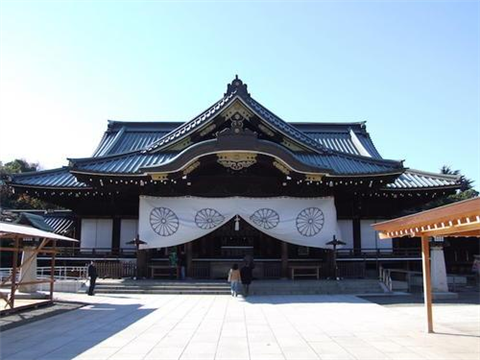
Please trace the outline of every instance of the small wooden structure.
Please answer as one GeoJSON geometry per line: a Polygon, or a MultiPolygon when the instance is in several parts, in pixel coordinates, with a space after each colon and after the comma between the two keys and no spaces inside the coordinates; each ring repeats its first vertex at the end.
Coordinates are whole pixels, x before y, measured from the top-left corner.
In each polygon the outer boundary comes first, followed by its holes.
{"type": "Polygon", "coordinates": [[[410,237],[421,237],[423,274],[424,296],[425,304],[427,315],[427,332],[433,333],[432,302],[431,286],[430,263],[430,254],[429,237],[438,236],[461,237],[480,237],[480,197],[475,198],[443,206],[411,215],[392,220],[379,223],[372,225],[379,233],[380,238],[389,238],[409,236],[410,237]]]}
{"type": "Polygon", "coordinates": [[[79,241],[74,239],[28,226],[0,222],[0,239],[3,243],[0,247],[0,251],[5,252],[11,252],[13,256],[12,263],[12,273],[1,280],[0,288],[10,287],[10,291],[8,295],[0,292],[0,297],[5,301],[10,310],[14,309],[15,303],[15,291],[22,285],[31,285],[45,283],[50,283],[49,303],[53,300],[56,246],[56,240],[75,241],[79,241]],[[21,269],[29,269],[39,253],[51,254],[51,270],[50,279],[41,279],[33,281],[23,282],[21,278],[17,282],[17,275],[21,269]],[[23,250],[23,241],[26,239],[40,239],[39,244],[33,250],[33,252],[19,267],[18,262],[18,256],[23,250]],[[13,246],[4,246],[5,240],[13,241],[13,246]],[[46,245],[50,245],[49,249],[45,249],[46,245]]]}

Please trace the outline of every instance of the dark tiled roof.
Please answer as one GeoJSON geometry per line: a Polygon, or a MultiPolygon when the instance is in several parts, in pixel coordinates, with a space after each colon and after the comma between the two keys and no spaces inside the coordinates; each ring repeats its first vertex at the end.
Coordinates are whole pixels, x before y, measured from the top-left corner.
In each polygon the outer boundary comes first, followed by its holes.
{"type": "Polygon", "coordinates": [[[71,160],[74,165],[71,170],[75,171],[89,173],[118,174],[129,174],[134,175],[143,173],[139,171],[140,168],[155,165],[161,165],[171,160],[178,154],[177,152],[163,153],[142,153],[137,151],[137,152],[100,158],[85,159],[77,160],[71,160]]]}
{"type": "Polygon", "coordinates": [[[86,184],[78,181],[69,171],[69,167],[62,167],[64,168],[36,172],[12,175],[13,180],[12,183],[16,185],[22,185],[36,187],[44,187],[67,188],[77,189],[88,188],[86,184]]]}
{"type": "MultiPolygon", "coordinates": [[[[115,128],[107,130],[93,157],[98,157],[126,153],[145,149],[184,123],[177,122],[110,122],[115,124],[115,128]],[[115,144],[112,142],[116,138],[115,144]],[[122,127],[126,130],[121,131],[122,127]]],[[[369,135],[362,130],[361,125],[364,123],[342,123],[338,124],[320,123],[291,123],[292,126],[305,133],[310,137],[328,149],[356,155],[360,154],[353,142],[348,130],[353,130],[363,145],[374,158],[382,159],[380,155],[375,148],[369,135]]]]}
{"type": "Polygon", "coordinates": [[[404,173],[397,178],[393,183],[386,185],[387,189],[413,189],[426,188],[447,187],[451,187],[458,186],[459,177],[452,175],[437,174],[425,172],[417,170],[409,169],[404,173]]]}
{"type": "Polygon", "coordinates": [[[264,119],[285,134],[306,145],[311,148],[315,149],[321,153],[329,153],[331,149],[329,149],[306,134],[298,130],[297,128],[281,119],[262,105],[249,96],[243,96],[242,99],[244,101],[256,112],[264,119]]]}
{"type": "Polygon", "coordinates": [[[74,222],[70,217],[50,216],[46,215],[44,218],[45,223],[47,223],[52,229],[53,227],[53,232],[57,234],[64,235],[70,232],[74,226],[74,222]]]}
{"type": "MultiPolygon", "coordinates": [[[[277,130],[314,151],[294,154],[300,161],[313,166],[332,169],[332,173],[340,175],[378,174],[397,173],[405,170],[401,163],[382,159],[365,128],[365,122],[349,123],[289,123],[285,122],[251,97],[242,81],[236,78],[229,86],[222,99],[193,119],[185,123],[177,122],[129,122],[109,121],[109,126],[92,158],[71,160],[72,168],[64,168],[14,176],[13,184],[28,186],[74,188],[89,188],[85,184],[78,181],[69,171],[89,173],[120,174],[141,174],[140,169],[145,167],[162,165],[172,160],[179,152],[166,152],[163,148],[175,141],[187,136],[199,128],[206,126],[220,112],[238,99],[265,121],[277,130]]],[[[448,179],[439,175],[408,171],[387,187],[393,189],[445,186],[454,186],[455,179],[448,179]]]]}
{"type": "Polygon", "coordinates": [[[341,154],[321,155],[309,153],[304,153],[300,154],[295,154],[296,157],[308,164],[320,167],[333,169],[335,173],[331,175],[349,175],[394,173],[399,173],[404,170],[400,163],[390,161],[380,160],[364,157],[357,156],[359,157],[346,156],[341,154]]]}
{"type": "Polygon", "coordinates": [[[131,122],[109,121],[108,127],[92,157],[98,157],[125,153],[144,149],[154,143],[177,127],[183,123],[175,122],[131,122]]]}
{"type": "Polygon", "coordinates": [[[19,217],[15,222],[16,224],[31,226],[38,229],[50,232],[53,232],[54,229],[46,222],[43,216],[35,214],[28,213],[26,212],[22,212],[19,217]]]}
{"type": "Polygon", "coordinates": [[[212,106],[202,113],[190,121],[186,122],[159,139],[159,140],[151,144],[145,151],[151,151],[164,146],[170,143],[175,140],[183,137],[197,129],[204,124],[208,122],[208,120],[212,119],[222,110],[231,103],[231,101],[234,97],[235,93],[231,93],[226,95],[212,106]]]}
{"type": "MultiPolygon", "coordinates": [[[[173,152],[165,153],[161,152],[151,153],[144,153],[137,152],[127,154],[108,157],[76,160],[71,160],[74,164],[73,170],[78,172],[87,173],[120,174],[141,174],[140,169],[145,167],[162,165],[172,160],[179,152],[173,152]]],[[[386,160],[380,160],[366,157],[338,154],[297,153],[293,154],[302,162],[315,167],[332,169],[332,173],[345,175],[352,174],[368,174],[397,173],[401,172],[403,168],[400,163],[386,160]]]]}

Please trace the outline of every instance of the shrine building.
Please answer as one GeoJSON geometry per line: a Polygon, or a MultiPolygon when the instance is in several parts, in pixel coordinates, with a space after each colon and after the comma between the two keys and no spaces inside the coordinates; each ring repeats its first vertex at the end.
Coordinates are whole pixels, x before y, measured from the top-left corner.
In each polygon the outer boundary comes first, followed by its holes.
{"type": "Polygon", "coordinates": [[[297,122],[293,119],[282,119],[252,97],[243,81],[236,77],[228,86],[222,98],[197,116],[185,122],[158,121],[140,122],[109,121],[106,131],[90,158],[68,158],[68,165],[61,168],[13,176],[9,184],[18,193],[24,193],[71,210],[75,219],[77,237],[80,242],[70,255],[66,252],[58,257],[58,261],[84,261],[91,258],[114,259],[118,261],[131,261],[135,254],[135,246],[127,243],[137,237],[144,242],[142,246],[146,267],[167,262],[169,252],[174,249],[186,252],[188,276],[195,278],[223,278],[233,262],[240,262],[247,254],[255,260],[255,276],[259,278],[278,278],[287,276],[290,267],[302,264],[315,264],[320,267],[322,276],[330,276],[331,246],[326,244],[334,238],[342,240],[346,244],[338,248],[339,269],[344,277],[364,275],[376,271],[380,263],[420,262],[420,252],[408,253],[414,243],[406,239],[379,239],[371,225],[403,214],[405,210],[424,204],[438,197],[454,193],[460,186],[458,177],[431,173],[407,168],[402,161],[383,158],[375,146],[364,122],[335,123],[327,122],[297,122]]]}

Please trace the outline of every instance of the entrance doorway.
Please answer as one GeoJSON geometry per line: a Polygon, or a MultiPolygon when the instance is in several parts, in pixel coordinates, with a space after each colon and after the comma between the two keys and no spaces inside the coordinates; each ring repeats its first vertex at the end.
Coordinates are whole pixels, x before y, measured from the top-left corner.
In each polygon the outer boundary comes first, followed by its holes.
{"type": "Polygon", "coordinates": [[[279,260],[281,257],[281,241],[261,232],[250,225],[240,217],[235,217],[220,228],[205,236],[192,242],[192,258],[219,259],[242,261],[247,255],[256,259],[274,259],[279,260]]]}
{"type": "MultiPolygon", "coordinates": [[[[200,238],[179,246],[170,248],[170,251],[174,249],[178,252],[185,251],[189,259],[187,267],[187,276],[196,279],[226,279],[230,268],[235,262],[241,267],[247,258],[253,260],[254,268],[254,278],[259,279],[277,279],[291,276],[285,273],[291,266],[320,266],[322,270],[321,277],[326,277],[329,266],[328,262],[331,261],[331,252],[325,249],[301,246],[287,243],[263,233],[252,226],[240,217],[235,217],[214,231],[200,238]]],[[[169,249],[151,250],[151,262],[155,263],[160,262],[167,263],[169,249]]]]}

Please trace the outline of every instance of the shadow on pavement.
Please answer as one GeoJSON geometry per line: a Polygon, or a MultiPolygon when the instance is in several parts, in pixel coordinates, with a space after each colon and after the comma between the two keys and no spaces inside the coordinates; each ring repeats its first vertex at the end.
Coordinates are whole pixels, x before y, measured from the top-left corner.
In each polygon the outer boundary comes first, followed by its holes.
{"type": "MultiPolygon", "coordinates": [[[[361,298],[380,305],[406,305],[423,304],[424,302],[423,294],[411,294],[407,295],[402,295],[398,296],[394,295],[388,296],[374,296],[376,295],[361,296],[361,298]]],[[[451,304],[476,305],[480,305],[480,293],[477,291],[473,291],[469,292],[458,292],[458,299],[434,299],[433,302],[435,304],[451,304]]]]}
{"type": "Polygon", "coordinates": [[[3,332],[0,338],[0,358],[5,360],[46,359],[52,360],[59,359],[65,360],[72,359],[99,344],[132,325],[155,310],[142,308],[143,304],[121,304],[103,303],[101,304],[90,304],[80,309],[10,330],[3,332]]]}
{"type": "Polygon", "coordinates": [[[252,295],[245,298],[241,297],[240,299],[252,304],[271,304],[275,305],[286,304],[303,304],[336,303],[363,304],[368,304],[369,300],[362,299],[353,295],[347,295],[343,294],[339,295],[329,295],[324,295],[252,295]]]}

